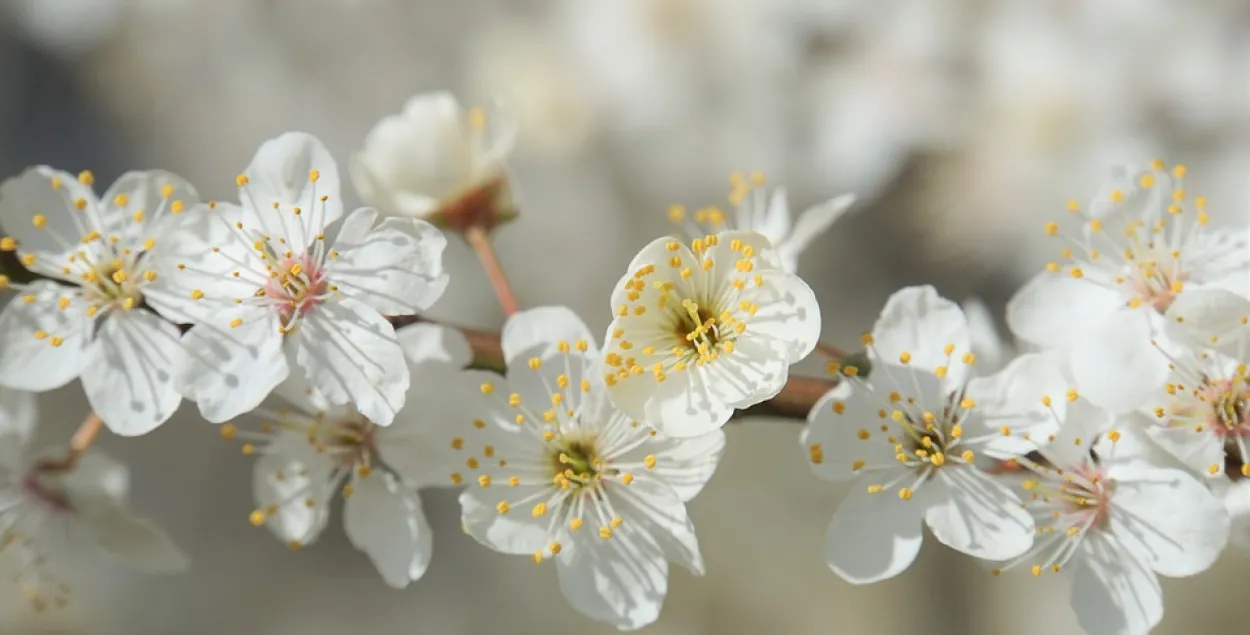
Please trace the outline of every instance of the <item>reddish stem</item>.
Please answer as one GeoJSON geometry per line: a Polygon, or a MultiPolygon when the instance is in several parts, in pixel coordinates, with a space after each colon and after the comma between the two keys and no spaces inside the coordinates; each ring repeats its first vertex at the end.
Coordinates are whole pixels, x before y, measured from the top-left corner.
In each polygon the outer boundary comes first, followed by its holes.
{"type": "Polygon", "coordinates": [[[475,251],[499,302],[502,309],[508,317],[518,312],[518,305],[486,230],[479,226],[473,226],[465,229],[463,233],[466,240],[475,251]]]}
{"type": "Polygon", "coordinates": [[[39,463],[39,469],[53,471],[71,471],[76,465],[78,460],[96,441],[103,428],[103,423],[98,414],[92,412],[82,422],[69,441],[67,454],[62,458],[45,460],[39,463]]]}
{"type": "Polygon", "coordinates": [[[817,349],[834,361],[843,361],[850,355],[842,350],[830,344],[823,342],[817,342],[817,349]]]}

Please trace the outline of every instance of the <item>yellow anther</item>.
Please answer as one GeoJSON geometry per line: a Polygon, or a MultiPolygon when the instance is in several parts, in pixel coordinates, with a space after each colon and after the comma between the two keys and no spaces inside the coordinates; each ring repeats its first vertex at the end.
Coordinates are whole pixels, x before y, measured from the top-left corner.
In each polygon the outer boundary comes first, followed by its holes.
{"type": "Polygon", "coordinates": [[[902,500],[906,501],[911,499],[913,495],[913,491],[908,488],[901,488],[898,492],[898,497],[902,500]]]}
{"type": "Polygon", "coordinates": [[[496,507],[498,513],[502,515],[502,514],[506,514],[511,510],[510,504],[506,501],[500,501],[496,507]]]}
{"type": "Polygon", "coordinates": [[[490,395],[494,391],[494,387],[492,383],[488,382],[483,382],[480,387],[480,390],[483,395],[490,395]]]}
{"type": "Polygon", "coordinates": [[[246,186],[249,182],[249,178],[244,174],[239,174],[235,180],[237,186],[242,187],[246,186]]]}
{"type": "Polygon", "coordinates": [[[93,185],[95,181],[93,173],[89,170],[82,170],[78,175],[78,179],[81,184],[89,186],[93,185]]]}
{"type": "Polygon", "coordinates": [[[905,351],[900,354],[899,359],[900,363],[905,364],[910,363],[912,357],[910,353],[905,351]]]}
{"type": "Polygon", "coordinates": [[[647,469],[652,469],[656,466],[657,458],[653,455],[647,455],[644,459],[644,464],[647,469]]]}
{"type": "Polygon", "coordinates": [[[1058,235],[1059,231],[1058,223],[1053,222],[1047,222],[1044,226],[1045,235],[1052,236],[1058,235]]]}
{"type": "Polygon", "coordinates": [[[202,299],[205,295],[203,291],[199,289],[193,289],[190,295],[191,299],[196,300],[202,299]]]}
{"type": "Polygon", "coordinates": [[[264,525],[266,521],[266,514],[261,510],[258,509],[253,511],[249,515],[249,523],[257,527],[264,525]]]}

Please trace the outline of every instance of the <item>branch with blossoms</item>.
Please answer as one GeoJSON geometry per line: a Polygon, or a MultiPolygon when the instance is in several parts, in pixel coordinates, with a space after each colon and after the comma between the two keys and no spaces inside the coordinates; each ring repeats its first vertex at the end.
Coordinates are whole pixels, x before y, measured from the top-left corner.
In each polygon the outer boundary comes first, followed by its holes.
{"type": "Polygon", "coordinates": [[[349,166],[354,187],[373,207],[345,211],[336,161],[312,134],[290,132],[265,142],[237,179],[238,202],[202,201],[191,184],[167,171],[128,172],[98,197],[92,175],[36,166],[0,184],[0,250],[10,258],[0,285],[18,292],[0,315],[0,429],[10,447],[24,448],[38,422],[34,395],[80,379],[92,410],[61,456],[4,455],[0,477],[14,505],[1,509],[0,566],[14,566],[31,606],[40,610],[69,603],[68,554],[91,552],[155,572],[183,571],[189,561],[168,537],[126,504],[125,467],[93,449],[101,430],[138,437],[164,424],[184,398],[256,462],[251,522],[295,549],[314,543],[330,521],[332,499],[342,497],[345,533],[391,587],[404,588],[423,577],[432,556],[431,531],[421,508],[422,488],[458,487],[463,530],[488,549],[553,564],[566,602],[589,618],[632,631],[658,619],[672,562],[702,576],[706,571],[686,506],[714,475],[726,442],[723,426],[742,413],[806,418],[802,450],[816,477],[853,486],[830,523],[824,549],[831,571],[855,585],[887,580],[911,567],[927,531],[941,543],[988,564],[989,572],[1072,575],[1074,613],[1089,634],[1146,633],[1162,618],[1159,576],[1192,576],[1210,567],[1232,536],[1247,532],[1248,335],[1250,261],[1243,232],[1210,230],[1205,201],[1185,193],[1183,166],[1120,169],[1088,205],[1068,204],[1077,233],[1047,222],[1044,233],[1064,241],[1062,257],[1024,287],[1008,306],[1008,324],[1031,352],[1016,354],[990,330],[980,305],[959,306],[925,285],[896,291],[854,355],[820,342],[821,308],[797,272],[801,250],[852,207],[848,195],[815,206],[792,219],[785,195],[756,174],[732,176],[728,212],[716,206],[668,211],[689,236],[657,238],[639,251],[605,299],[613,321],[601,338],[565,306],[520,307],[490,241],[493,229],[518,217],[504,165],[515,133],[504,115],[462,109],[449,95],[420,95],[375,127],[349,166]],[[474,247],[507,319],[500,335],[446,326],[422,317],[448,286],[441,258],[450,234],[474,247]],[[818,351],[828,358],[827,378],[791,377],[789,367],[818,351]],[[427,161],[447,156],[467,157],[453,166],[427,161]]]}

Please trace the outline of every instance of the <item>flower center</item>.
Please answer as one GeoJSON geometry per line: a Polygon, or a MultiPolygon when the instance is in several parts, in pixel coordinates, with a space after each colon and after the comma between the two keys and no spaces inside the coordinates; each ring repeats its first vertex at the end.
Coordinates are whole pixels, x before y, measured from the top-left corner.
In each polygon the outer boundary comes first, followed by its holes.
{"type": "Polygon", "coordinates": [[[310,437],[314,442],[315,449],[319,452],[328,452],[336,464],[346,469],[369,464],[371,456],[376,452],[376,425],[360,417],[354,417],[328,424],[318,436],[317,431],[310,432],[310,437]]]}
{"type": "MultiPolygon", "coordinates": [[[[112,309],[118,308],[129,310],[142,306],[143,299],[139,283],[131,273],[134,267],[129,267],[123,259],[118,258],[92,267],[83,273],[83,294],[93,308],[89,309],[89,314],[94,314],[101,307],[112,309]]],[[[154,277],[154,274],[144,273],[139,277],[147,276],[154,277]]]]}
{"type": "Polygon", "coordinates": [[[1093,466],[1084,466],[1076,469],[1060,483],[1058,488],[1059,498],[1058,502],[1065,512],[1084,520],[1081,524],[1100,528],[1105,527],[1110,509],[1110,502],[1114,489],[1115,482],[1106,478],[1101,469],[1093,466]]]}
{"type": "Polygon", "coordinates": [[[306,314],[318,305],[324,299],[329,288],[324,271],[315,260],[306,256],[299,257],[272,257],[267,265],[269,278],[264,290],[264,296],[272,300],[283,321],[284,326],[291,324],[296,314],[306,314]]]}
{"type": "Polygon", "coordinates": [[[606,469],[598,455],[595,437],[580,436],[561,436],[549,443],[548,462],[553,482],[565,487],[578,488],[594,484],[601,478],[611,474],[613,470],[606,469]]]}
{"type": "Polygon", "coordinates": [[[698,354],[701,361],[705,358],[712,359],[716,357],[715,349],[721,338],[719,333],[720,329],[712,312],[705,308],[701,308],[695,301],[687,299],[682,302],[684,312],[676,312],[676,320],[675,333],[689,350],[698,354]]]}

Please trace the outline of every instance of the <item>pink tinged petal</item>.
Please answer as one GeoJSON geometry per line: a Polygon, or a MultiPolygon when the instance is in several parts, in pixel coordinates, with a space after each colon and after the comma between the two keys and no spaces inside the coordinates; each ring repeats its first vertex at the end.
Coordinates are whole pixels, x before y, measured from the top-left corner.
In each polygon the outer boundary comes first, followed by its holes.
{"type": "Polygon", "coordinates": [[[952,465],[936,470],[937,483],[927,484],[921,491],[930,487],[946,490],[944,495],[933,494],[934,500],[925,515],[925,522],[939,541],[956,550],[974,557],[990,560],[1007,560],[1024,554],[1033,545],[1035,530],[1033,517],[1022,507],[1020,499],[1004,484],[970,466],[952,465]]]}
{"type": "Polygon", "coordinates": [[[1229,537],[1230,521],[1225,508],[1203,483],[1183,471],[1156,467],[1142,461],[1114,464],[1108,472],[1109,477],[1115,479],[1116,484],[1109,530],[1125,548],[1160,574],[1171,577],[1191,576],[1208,569],[1221,553],[1229,537]]]}
{"type": "Polygon", "coordinates": [[[966,318],[957,304],[940,296],[932,286],[913,286],[897,291],[889,298],[872,331],[873,346],[880,359],[890,364],[899,364],[906,360],[907,365],[928,373],[934,373],[938,367],[948,366],[947,381],[952,385],[960,386],[968,371],[967,364],[961,363],[962,356],[970,352],[970,337],[966,318]],[[949,356],[944,350],[949,344],[954,346],[949,356]]]}
{"type": "Polygon", "coordinates": [[[144,258],[144,266],[156,273],[156,278],[142,287],[146,303],[164,317],[178,323],[200,324],[215,321],[223,311],[235,308],[234,298],[250,299],[263,285],[267,275],[263,265],[250,244],[245,244],[230,227],[243,219],[243,212],[237,205],[218,203],[213,209],[202,206],[169,219],[167,228],[144,258]],[[237,270],[241,277],[233,277],[237,270]]]}
{"type": "Polygon", "coordinates": [[[31,284],[26,293],[14,297],[0,312],[0,385],[22,390],[41,392],[61,387],[78,377],[87,359],[91,321],[85,314],[85,301],[79,291],[46,281],[38,281],[31,284]],[[70,304],[64,311],[59,308],[59,303],[67,298],[70,304]]]}
{"type": "MultiPolygon", "coordinates": [[[[864,480],[855,483],[834,514],[826,535],[826,552],[828,564],[835,573],[851,584],[869,584],[893,578],[911,566],[919,552],[923,538],[923,519],[927,506],[926,486],[917,491],[911,500],[903,501],[891,491],[869,494],[864,480]]],[[[900,469],[881,473],[876,480],[886,482],[904,473],[900,469]]]]}
{"type": "Polygon", "coordinates": [[[413,367],[413,384],[417,383],[418,369],[426,363],[434,363],[440,370],[444,364],[462,368],[471,363],[473,354],[468,341],[460,330],[440,325],[427,323],[416,323],[396,330],[396,336],[408,361],[413,367]]]}
{"type": "Polygon", "coordinates": [[[146,239],[158,240],[166,229],[181,219],[172,213],[174,208],[188,211],[199,204],[199,197],[193,186],[180,176],[161,170],[127,172],[114,182],[100,200],[102,227],[98,229],[106,236],[119,236],[119,245],[143,251],[146,239]]]}
{"type": "Polygon", "coordinates": [[[1243,319],[1250,318],[1250,300],[1232,291],[1215,288],[1201,288],[1186,291],[1178,295],[1167,311],[1164,322],[1167,334],[1184,344],[1200,348],[1211,348],[1237,354],[1245,337],[1250,334],[1250,328],[1243,319]]]}
{"type": "Polygon", "coordinates": [[[982,417],[973,417],[965,425],[965,435],[973,437],[985,435],[987,439],[982,445],[985,451],[999,459],[1028,453],[1036,448],[1036,442],[1056,432],[1065,415],[1069,403],[1066,397],[1070,384],[1065,374],[1065,358],[1053,353],[1030,353],[1017,358],[1001,371],[989,377],[972,379],[967,386],[967,396],[974,400],[982,417]],[[1005,436],[998,433],[1005,425],[1011,434],[1005,436]]]}
{"type": "Polygon", "coordinates": [[[806,283],[795,275],[779,271],[765,271],[760,274],[764,283],[763,287],[755,287],[752,282],[742,297],[758,305],[755,315],[742,318],[746,325],[746,331],[740,339],[749,339],[762,335],[783,344],[788,363],[795,363],[807,357],[818,343],[821,330],[821,313],[814,293],[806,283]]]}
{"type": "Polygon", "coordinates": [[[158,525],[148,519],[134,516],[119,505],[99,507],[79,516],[95,543],[103,550],[132,568],[153,573],[171,573],[184,571],[190,567],[189,558],[158,525]]]}
{"type": "Polygon", "coordinates": [[[220,315],[213,321],[195,326],[184,334],[182,341],[187,356],[182,385],[184,396],[197,403],[202,416],[210,422],[221,423],[254,409],[288,376],[290,369],[283,351],[283,336],[279,331],[279,318],[275,312],[253,307],[238,309],[220,315]],[[227,326],[235,320],[241,320],[236,327],[227,326]]]}
{"type": "Polygon", "coordinates": [[[356,548],[366,553],[387,584],[394,588],[404,588],[422,576],[428,567],[432,553],[432,532],[425,518],[418,493],[403,488],[390,474],[378,473],[355,481],[353,494],[346,499],[344,510],[345,529],[349,539],[356,548]]]}
{"type": "Polygon", "coordinates": [[[38,406],[36,394],[32,392],[16,390],[0,387],[0,436],[10,439],[18,439],[19,443],[8,442],[2,445],[9,447],[19,446],[28,441],[38,422],[38,406]]]}
{"type": "Polygon", "coordinates": [[[1111,537],[1095,532],[1083,540],[1080,555],[1075,559],[1071,601],[1071,605],[1081,629],[1090,634],[1147,633],[1157,625],[1163,616],[1162,590],[1154,573],[1146,565],[1118,546],[1111,537]]]}
{"type": "Polygon", "coordinates": [[[327,262],[327,275],[331,283],[337,285],[344,296],[361,301],[385,315],[410,315],[430,307],[445,291],[449,278],[441,263],[447,240],[439,230],[427,222],[415,219],[387,218],[374,229],[377,211],[362,207],[347,217],[333,246],[334,257],[327,262]]]}
{"type": "Polygon", "coordinates": [[[1118,413],[1139,409],[1147,403],[1160,386],[1166,382],[1170,371],[1167,357],[1151,343],[1155,335],[1147,312],[1126,310],[1121,314],[1122,319],[1110,320],[1095,328],[1072,349],[1070,358],[1075,386],[1082,396],[1094,403],[1118,413]]]}
{"type": "Polygon", "coordinates": [[[588,353],[597,348],[596,337],[576,313],[564,306],[545,306],[521,311],[508,318],[504,325],[501,337],[502,348],[506,362],[510,364],[519,359],[523,363],[531,357],[546,358],[560,354],[559,342],[565,342],[571,348],[576,348],[578,342],[585,342],[588,353]]]}
{"type": "Polygon", "coordinates": [[[289,132],[263,143],[244,173],[249,181],[240,191],[240,201],[248,214],[244,224],[276,238],[284,235],[290,244],[298,248],[311,245],[319,232],[343,215],[339,178],[335,161],[323,144],[314,136],[301,132],[289,132]],[[315,170],[318,176],[315,181],[310,177],[315,170]],[[301,213],[294,214],[297,207],[301,213]]]}
{"type": "Polygon", "coordinates": [[[844,482],[857,478],[865,469],[896,468],[898,464],[893,443],[889,441],[891,435],[900,434],[892,420],[880,416],[883,401],[866,391],[831,391],[816,404],[808,416],[808,424],[800,438],[804,457],[816,476],[831,482],[844,482]]]}
{"type": "Polygon", "coordinates": [[[89,227],[97,227],[96,197],[89,186],[82,185],[74,175],[44,166],[29,167],[18,176],[9,179],[0,184],[0,232],[17,240],[19,255],[33,254],[36,262],[27,269],[55,278],[75,283],[81,282],[76,276],[64,274],[62,268],[69,264],[67,259],[75,248],[81,248],[80,241],[85,234],[75,220],[79,220],[89,227]],[[46,224],[41,228],[34,225],[35,216],[42,216],[46,224]],[[85,209],[78,211],[74,201],[82,201],[85,209]]]}
{"type": "Polygon", "coordinates": [[[804,210],[798,217],[787,238],[778,245],[778,251],[786,270],[792,272],[796,270],[798,257],[811,243],[814,239],[828,230],[833,224],[850,210],[855,201],[854,195],[843,195],[804,210]]]}
{"type": "Polygon", "coordinates": [[[303,371],[306,378],[334,405],[350,403],[364,416],[377,425],[388,426],[405,403],[405,396],[410,384],[409,368],[392,326],[375,310],[356,300],[346,299],[339,302],[322,304],[305,316],[294,333],[288,335],[288,362],[303,371]]]}
{"type": "Polygon", "coordinates": [[[305,438],[295,433],[280,433],[253,466],[253,495],[257,509],[252,515],[252,522],[262,519],[271,532],[283,542],[305,545],[314,543],[327,524],[330,514],[330,503],[342,479],[334,477],[335,466],[327,454],[318,454],[305,438]]]}
{"type": "MultiPolygon", "coordinates": [[[[515,555],[530,555],[548,547],[551,539],[548,530],[551,520],[549,515],[535,516],[531,510],[537,502],[547,503],[553,493],[550,485],[521,485],[513,487],[503,483],[484,488],[474,483],[462,492],[459,497],[462,513],[462,522],[467,533],[480,543],[500,553],[515,555]]],[[[581,531],[588,534],[593,533],[592,528],[584,527],[581,531]]]]}
{"type": "Polygon", "coordinates": [[[668,563],[661,547],[652,536],[637,528],[632,528],[623,523],[605,540],[589,527],[570,534],[572,541],[563,548],[557,559],[559,586],[570,605],[592,619],[610,624],[621,630],[635,630],[652,623],[658,618],[667,590],[668,563]]]}
{"type": "Polygon", "coordinates": [[[1127,301],[1120,293],[1097,284],[1058,273],[1042,272],[1027,283],[1008,303],[1006,312],[1007,322],[1012,332],[1020,339],[1037,346],[1066,349],[1077,343],[1094,327],[1098,326],[1125,307],[1127,301]]]}
{"type": "Polygon", "coordinates": [[[184,354],[177,327],[148,311],[137,310],[111,314],[101,323],[89,353],[90,359],[82,373],[83,386],[91,406],[115,435],[136,436],[148,433],[169,419],[182,401],[175,382],[183,372],[184,354]]]}
{"type": "Polygon", "coordinates": [[[672,438],[659,433],[648,442],[626,453],[613,457],[613,462],[627,463],[632,462],[643,463],[648,455],[656,457],[655,467],[646,472],[653,479],[672,489],[683,503],[693,499],[702,489],[715,472],[724,451],[725,437],[724,431],[719,429],[700,436],[684,438],[672,438]]]}

